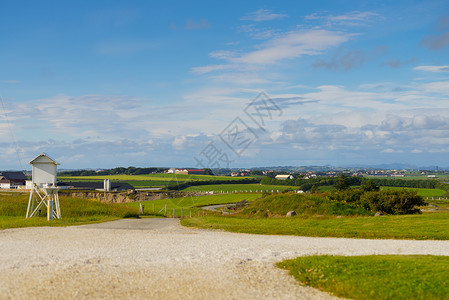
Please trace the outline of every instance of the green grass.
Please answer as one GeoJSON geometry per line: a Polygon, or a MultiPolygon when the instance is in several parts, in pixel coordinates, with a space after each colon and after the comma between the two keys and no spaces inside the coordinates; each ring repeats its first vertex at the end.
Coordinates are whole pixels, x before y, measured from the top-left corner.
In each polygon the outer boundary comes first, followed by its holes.
{"type": "Polygon", "coordinates": [[[289,189],[297,189],[297,187],[289,186],[268,185],[252,184],[222,184],[218,185],[206,185],[192,186],[185,189],[182,191],[217,191],[232,192],[236,190],[240,192],[251,192],[249,191],[255,192],[256,190],[260,193],[264,191],[269,192],[273,191],[276,192],[277,190],[282,191],[289,189]]]}
{"type": "Polygon", "coordinates": [[[138,217],[138,210],[134,208],[121,207],[116,205],[101,203],[97,201],[64,197],[60,197],[61,219],[57,219],[52,221],[47,221],[46,216],[46,207],[42,208],[40,215],[29,219],[25,218],[29,193],[0,193],[0,229],[21,227],[40,226],[65,226],[107,221],[130,217],[138,217]]]}
{"type": "Polygon", "coordinates": [[[311,286],[340,297],[352,299],[447,299],[449,294],[449,257],[443,256],[407,255],[402,256],[390,255],[383,255],[379,256],[357,256],[353,257],[331,256],[317,256],[301,257],[279,263],[278,267],[287,269],[301,284],[311,286]]]}
{"type": "Polygon", "coordinates": [[[420,215],[404,215],[392,216],[370,217],[319,218],[315,217],[303,218],[296,217],[290,218],[256,218],[213,216],[209,216],[187,219],[183,219],[181,222],[184,226],[212,229],[220,229],[233,232],[263,234],[290,235],[320,237],[336,237],[357,238],[380,239],[418,239],[422,240],[426,239],[445,240],[449,240],[449,213],[429,213],[420,215]]]}
{"type": "Polygon", "coordinates": [[[188,183],[186,182],[206,181],[213,180],[228,183],[237,182],[250,178],[256,178],[254,177],[238,177],[222,176],[200,175],[165,174],[132,175],[120,174],[122,175],[106,175],[84,176],[59,176],[57,180],[64,181],[102,181],[107,178],[113,181],[120,181],[128,183],[137,188],[156,187],[164,187],[178,183],[179,184],[188,183]]]}
{"type": "MultiPolygon", "coordinates": [[[[149,213],[153,213],[153,205],[154,203],[155,213],[160,212],[167,204],[167,216],[173,216],[173,209],[175,209],[176,216],[179,216],[182,207],[184,211],[184,215],[188,215],[191,209],[192,214],[198,215],[198,211],[202,211],[201,207],[203,206],[223,204],[240,202],[244,200],[251,201],[261,197],[261,194],[257,194],[227,194],[213,195],[189,197],[156,200],[142,201],[142,204],[145,205],[145,212],[149,213]]],[[[131,202],[133,203],[121,204],[132,208],[136,208],[140,207],[140,202],[131,202]]]]}
{"type": "Polygon", "coordinates": [[[188,181],[213,180],[232,181],[238,181],[249,177],[237,177],[223,176],[201,175],[193,175],[171,174],[159,174],[137,175],[128,175],[123,174],[119,175],[104,175],[86,176],[58,177],[58,179],[62,181],[75,180],[102,180],[108,178],[112,180],[127,181],[179,181],[183,182],[188,181]]]}
{"type": "Polygon", "coordinates": [[[242,210],[240,214],[247,216],[267,217],[280,216],[285,216],[290,211],[294,211],[299,215],[303,216],[320,215],[348,216],[349,215],[372,215],[373,213],[355,205],[336,201],[332,201],[318,194],[303,194],[281,193],[264,197],[253,202],[242,210]]]}

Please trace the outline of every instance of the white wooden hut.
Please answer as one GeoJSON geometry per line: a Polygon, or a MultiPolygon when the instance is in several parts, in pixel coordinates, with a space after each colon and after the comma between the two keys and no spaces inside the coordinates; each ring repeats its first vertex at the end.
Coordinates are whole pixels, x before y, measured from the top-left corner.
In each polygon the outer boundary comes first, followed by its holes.
{"type": "Polygon", "coordinates": [[[57,188],[57,166],[59,164],[45,153],[42,153],[29,162],[32,166],[32,184],[26,217],[29,218],[35,216],[39,211],[41,207],[45,205],[47,208],[47,219],[51,220],[55,217],[60,219],[61,215],[59,204],[58,192],[59,188],[57,188]]]}

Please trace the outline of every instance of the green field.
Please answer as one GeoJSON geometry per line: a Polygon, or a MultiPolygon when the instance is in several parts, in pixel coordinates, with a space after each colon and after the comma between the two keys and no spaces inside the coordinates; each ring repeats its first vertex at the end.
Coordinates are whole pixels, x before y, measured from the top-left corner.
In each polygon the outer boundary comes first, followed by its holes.
{"type": "Polygon", "coordinates": [[[297,187],[289,186],[268,185],[252,184],[221,184],[219,185],[208,185],[192,186],[185,189],[183,191],[215,191],[233,192],[237,190],[239,192],[255,192],[256,190],[260,193],[264,191],[269,192],[283,191],[287,189],[297,189],[297,187]]]}
{"type": "Polygon", "coordinates": [[[220,229],[235,232],[261,234],[292,235],[301,236],[324,237],[367,238],[370,239],[426,239],[445,240],[449,239],[449,213],[425,213],[421,215],[406,215],[371,217],[351,217],[337,218],[333,217],[287,218],[255,218],[215,216],[210,216],[188,219],[184,219],[180,222],[186,226],[213,229],[220,229]]]}
{"type": "Polygon", "coordinates": [[[125,181],[133,180],[142,181],[142,180],[146,181],[150,180],[155,181],[190,181],[211,180],[234,181],[238,181],[245,178],[252,178],[250,177],[237,177],[223,176],[201,175],[193,175],[171,174],[159,174],[137,175],[130,175],[122,174],[120,175],[108,175],[86,176],[58,177],[58,179],[62,181],[67,180],[97,180],[99,181],[107,178],[112,180],[125,181]]]}
{"type": "Polygon", "coordinates": [[[159,174],[137,175],[128,175],[123,174],[119,175],[108,175],[86,176],[58,176],[58,181],[102,181],[105,179],[109,179],[113,181],[122,181],[130,184],[136,188],[157,187],[164,187],[175,184],[181,184],[189,182],[206,181],[217,181],[229,183],[235,182],[237,183],[242,180],[257,177],[237,177],[223,176],[201,175],[192,175],[170,174],[159,174]]]}
{"type": "MultiPolygon", "coordinates": [[[[145,212],[149,213],[153,213],[153,204],[154,206],[155,213],[163,213],[163,209],[167,204],[167,216],[173,216],[173,209],[175,209],[176,216],[180,216],[181,207],[183,209],[184,215],[190,214],[190,209],[193,214],[197,215],[198,211],[202,211],[201,206],[224,204],[240,202],[244,200],[251,201],[261,197],[261,194],[252,193],[254,194],[228,194],[212,195],[191,197],[187,197],[167,199],[144,201],[141,202],[145,207],[145,212]]],[[[132,202],[133,203],[118,204],[134,208],[140,207],[140,202],[132,202]]]]}
{"type": "Polygon", "coordinates": [[[25,218],[29,193],[0,193],[0,229],[21,227],[42,226],[66,226],[108,221],[129,217],[138,217],[138,210],[134,208],[121,207],[116,205],[101,203],[97,201],[64,197],[60,197],[60,203],[62,218],[51,221],[47,221],[46,216],[46,209],[41,209],[40,215],[29,219],[25,218]]]}
{"type": "Polygon", "coordinates": [[[449,257],[444,256],[416,255],[372,255],[368,256],[345,257],[341,256],[310,256],[287,260],[277,264],[281,268],[286,269],[303,285],[311,286],[339,297],[350,299],[447,299],[449,294],[449,281],[448,277],[449,263],[449,257]]]}

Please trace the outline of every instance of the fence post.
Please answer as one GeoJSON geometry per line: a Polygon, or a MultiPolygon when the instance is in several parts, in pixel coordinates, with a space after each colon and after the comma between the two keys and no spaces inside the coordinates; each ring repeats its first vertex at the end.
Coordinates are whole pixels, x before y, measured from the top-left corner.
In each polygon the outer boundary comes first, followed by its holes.
{"type": "Polygon", "coordinates": [[[173,218],[175,218],[175,208],[173,208],[173,218]]]}
{"type": "Polygon", "coordinates": [[[181,208],[181,218],[183,218],[183,208],[181,208]]]}
{"type": "Polygon", "coordinates": [[[164,209],[164,216],[167,217],[167,204],[165,204],[164,209]]]}
{"type": "Polygon", "coordinates": [[[155,212],[155,208],[154,203],[152,204],[153,210],[153,214],[155,212]]]}
{"type": "Polygon", "coordinates": [[[190,208],[190,218],[192,218],[192,210],[190,208]]]}

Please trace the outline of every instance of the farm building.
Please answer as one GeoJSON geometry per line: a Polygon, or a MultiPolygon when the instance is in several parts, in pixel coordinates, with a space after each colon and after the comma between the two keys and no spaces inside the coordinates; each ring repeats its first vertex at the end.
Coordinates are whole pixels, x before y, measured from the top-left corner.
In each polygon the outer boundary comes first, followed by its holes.
{"type": "Polygon", "coordinates": [[[202,169],[176,169],[175,172],[175,174],[192,175],[205,175],[205,171],[202,169]]]}
{"type": "Polygon", "coordinates": [[[277,175],[276,174],[275,179],[282,180],[293,179],[295,178],[291,175],[277,175]]]}
{"type": "Polygon", "coordinates": [[[25,185],[26,183],[27,178],[23,172],[17,171],[3,171],[1,172],[0,173],[0,188],[5,188],[7,189],[12,188],[16,188],[14,187],[25,185]]]}

